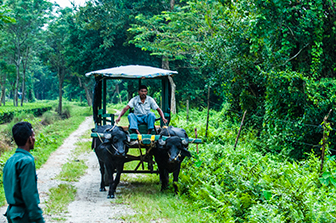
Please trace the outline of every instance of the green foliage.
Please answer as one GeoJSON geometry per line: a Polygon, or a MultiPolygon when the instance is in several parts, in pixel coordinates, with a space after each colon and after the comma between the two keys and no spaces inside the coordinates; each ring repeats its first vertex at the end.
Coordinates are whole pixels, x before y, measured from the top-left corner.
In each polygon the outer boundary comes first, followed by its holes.
{"type": "Polygon", "coordinates": [[[48,111],[44,113],[43,112],[41,123],[45,125],[49,125],[53,123],[58,120],[59,120],[60,117],[59,116],[55,111],[48,111]]]}
{"type": "Polygon", "coordinates": [[[51,106],[47,104],[42,104],[37,103],[33,104],[27,104],[23,107],[7,106],[1,106],[0,109],[0,120],[1,125],[3,123],[10,122],[13,118],[15,114],[20,113],[31,113],[37,116],[40,116],[45,112],[51,109],[52,108],[51,106]]]}
{"type": "MultiPolygon", "coordinates": [[[[293,72],[272,72],[268,74],[268,83],[266,91],[265,104],[265,114],[263,118],[263,130],[261,136],[266,145],[266,151],[280,152],[295,158],[302,158],[307,153],[313,150],[320,155],[320,147],[319,143],[322,138],[323,133],[322,124],[324,117],[328,115],[330,109],[334,108],[336,104],[336,97],[332,95],[336,94],[336,82],[332,79],[323,79],[317,82],[304,77],[300,74],[293,72]]],[[[328,139],[330,143],[330,149],[334,151],[335,134],[330,134],[328,139]]],[[[335,115],[330,115],[328,122],[334,123],[335,119],[335,115]]]]}
{"type": "MultiPolygon", "coordinates": [[[[193,154],[192,158],[184,160],[179,186],[182,197],[193,203],[197,209],[207,210],[206,221],[211,222],[331,222],[335,217],[335,213],[332,208],[335,202],[335,188],[334,184],[336,165],[333,157],[327,156],[325,162],[325,172],[320,176],[320,161],[313,152],[303,161],[289,161],[283,156],[270,153],[263,154],[254,146],[256,138],[254,134],[246,130],[240,137],[238,147],[234,150],[233,146],[238,127],[238,123],[234,125],[216,118],[223,117],[223,110],[221,114],[213,113],[210,119],[217,120],[216,124],[209,124],[221,130],[213,134],[220,138],[220,134],[226,136],[226,141],[213,140],[205,144],[199,145],[199,153],[197,154],[193,145],[188,146],[193,154]]],[[[204,113],[198,113],[199,120],[204,120],[204,113]]],[[[177,124],[184,125],[179,115],[180,120],[177,124]]],[[[189,123],[196,126],[198,123],[189,123]]]]}
{"type": "Polygon", "coordinates": [[[15,23],[16,21],[15,19],[8,15],[9,13],[9,12],[8,8],[4,5],[0,5],[0,28],[2,28],[4,24],[9,23],[15,23]]]}

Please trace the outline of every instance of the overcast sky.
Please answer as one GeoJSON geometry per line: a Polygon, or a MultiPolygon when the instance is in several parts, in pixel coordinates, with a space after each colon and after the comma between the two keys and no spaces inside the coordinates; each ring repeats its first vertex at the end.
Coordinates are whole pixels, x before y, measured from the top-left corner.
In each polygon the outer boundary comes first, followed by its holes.
{"type": "Polygon", "coordinates": [[[68,7],[72,7],[71,2],[75,2],[76,5],[82,5],[80,6],[84,5],[84,4],[86,0],[48,0],[51,2],[55,2],[61,6],[63,8],[68,7]]]}

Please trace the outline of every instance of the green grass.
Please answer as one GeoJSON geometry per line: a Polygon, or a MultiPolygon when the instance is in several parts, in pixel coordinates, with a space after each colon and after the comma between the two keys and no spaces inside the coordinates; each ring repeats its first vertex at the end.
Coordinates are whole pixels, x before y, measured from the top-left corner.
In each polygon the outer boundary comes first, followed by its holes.
{"type": "MultiPolygon", "coordinates": [[[[79,157],[81,154],[90,152],[91,150],[91,142],[89,141],[80,141],[76,143],[76,147],[73,152],[67,163],[65,163],[62,167],[60,174],[56,176],[56,179],[69,182],[78,182],[79,178],[85,174],[85,170],[89,167],[85,164],[85,160],[81,160],[79,157]]],[[[90,135],[88,131],[79,138],[82,139],[89,139],[90,135]]]]}
{"type": "Polygon", "coordinates": [[[80,155],[84,153],[88,153],[92,151],[91,146],[92,143],[91,138],[91,130],[89,130],[81,136],[80,139],[84,140],[76,143],[76,148],[72,153],[74,157],[78,157],[80,155]],[[89,138],[89,142],[88,140],[89,138]]]}
{"type": "Polygon", "coordinates": [[[59,214],[63,213],[67,210],[67,206],[70,202],[75,200],[76,190],[74,186],[67,184],[61,184],[57,187],[51,188],[49,194],[49,199],[46,203],[46,208],[44,209],[44,213],[47,214],[59,214]]]}
{"type": "Polygon", "coordinates": [[[63,181],[74,182],[78,182],[79,178],[83,175],[85,174],[85,169],[86,171],[87,167],[84,161],[85,160],[73,159],[63,165],[62,168],[61,173],[55,178],[63,181]]]}
{"type": "MultiPolygon", "coordinates": [[[[81,176],[85,175],[85,170],[89,167],[85,164],[85,160],[81,160],[80,157],[81,154],[91,152],[91,142],[85,139],[90,139],[90,132],[88,131],[79,138],[83,140],[76,143],[76,147],[71,155],[67,163],[64,164],[60,173],[55,178],[66,182],[78,182],[81,176]]],[[[76,189],[72,186],[66,183],[62,183],[57,187],[50,189],[50,193],[46,208],[44,211],[48,214],[60,214],[65,211],[67,207],[70,202],[74,201],[76,194],[76,189]]],[[[59,217],[54,220],[64,221],[63,217],[59,217]]]]}
{"type": "Polygon", "coordinates": [[[160,192],[160,187],[159,176],[155,174],[149,175],[139,174],[136,178],[125,175],[122,175],[122,179],[127,181],[130,185],[127,189],[123,189],[121,193],[121,198],[119,202],[127,204],[137,212],[137,214],[124,216],[122,218],[127,222],[152,222],[150,221],[159,222],[206,222],[202,220],[205,213],[199,209],[194,209],[192,204],[189,203],[174,194],[172,186],[165,192],[160,192]]]}

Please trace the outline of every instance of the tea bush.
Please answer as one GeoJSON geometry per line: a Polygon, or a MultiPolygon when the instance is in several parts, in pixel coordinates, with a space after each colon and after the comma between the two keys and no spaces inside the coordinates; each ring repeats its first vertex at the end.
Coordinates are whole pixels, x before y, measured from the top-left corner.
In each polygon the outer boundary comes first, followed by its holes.
{"type": "Polygon", "coordinates": [[[28,103],[24,105],[24,107],[5,106],[1,106],[0,109],[0,124],[9,122],[14,118],[15,114],[20,113],[30,113],[36,116],[40,116],[45,112],[52,109],[52,106],[48,104],[40,103],[34,103],[28,104],[28,103]]]}

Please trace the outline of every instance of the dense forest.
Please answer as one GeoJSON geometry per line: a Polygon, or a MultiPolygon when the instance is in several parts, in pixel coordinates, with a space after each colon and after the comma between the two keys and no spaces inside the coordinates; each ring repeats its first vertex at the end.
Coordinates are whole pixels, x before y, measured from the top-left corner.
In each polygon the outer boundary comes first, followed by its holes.
{"type": "MultiPolygon", "coordinates": [[[[336,84],[334,77],[336,70],[335,50],[336,42],[336,5],[334,0],[300,0],[296,1],[256,0],[229,1],[221,0],[197,1],[149,0],[95,0],[87,1],[85,5],[62,8],[45,0],[2,0],[0,10],[0,61],[1,105],[12,103],[18,107],[28,101],[59,98],[61,111],[62,98],[71,101],[76,100],[91,104],[93,80],[83,75],[89,71],[129,64],[149,65],[179,71],[174,77],[176,85],[177,109],[184,109],[186,100],[190,101],[191,106],[201,110],[207,106],[208,89],[210,89],[210,108],[218,110],[227,105],[226,119],[238,121],[246,110],[246,125],[254,130],[260,139],[260,150],[285,154],[296,159],[304,158],[308,152],[313,151],[320,155],[323,130],[330,132],[327,145],[331,152],[336,139],[333,130],[334,115],[328,116],[327,123],[322,121],[336,103],[336,84]]],[[[127,101],[130,94],[136,91],[136,85],[131,82],[115,81],[109,87],[108,101],[113,102],[127,101]]],[[[149,93],[155,96],[160,89],[155,83],[149,83],[149,93]]]]}

